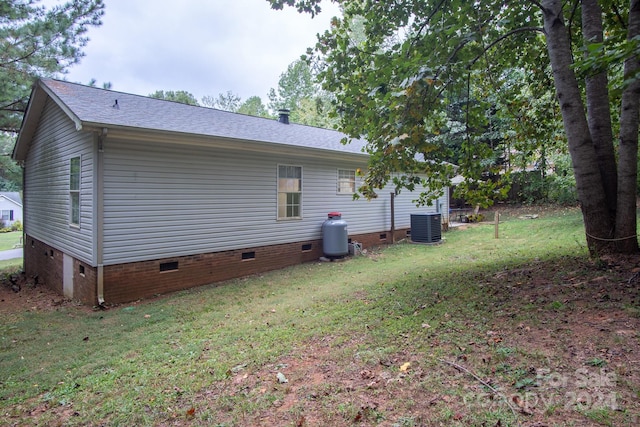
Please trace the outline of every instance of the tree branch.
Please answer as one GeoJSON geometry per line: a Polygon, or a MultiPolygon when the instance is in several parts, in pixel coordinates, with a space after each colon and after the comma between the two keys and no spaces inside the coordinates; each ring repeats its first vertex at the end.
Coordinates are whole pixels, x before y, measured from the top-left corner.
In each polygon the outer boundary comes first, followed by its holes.
{"type": "Polygon", "coordinates": [[[456,363],[452,362],[442,359],[440,359],[441,362],[449,365],[460,371],[465,373],[469,375],[475,379],[490,390],[494,394],[500,396],[505,402],[515,416],[517,416],[516,411],[510,403],[506,396],[493,387],[488,383],[472,372],[466,368],[456,363]]]}
{"type": "Polygon", "coordinates": [[[431,20],[435,14],[442,6],[443,5],[445,0],[441,0],[439,4],[435,6],[434,10],[431,12],[423,23],[418,29],[415,36],[410,44],[412,46],[416,45],[415,44],[419,39],[420,34],[421,34],[424,29],[431,21],[431,20]]]}
{"type": "Polygon", "coordinates": [[[508,32],[498,38],[489,44],[484,48],[482,53],[474,58],[471,62],[468,67],[469,68],[475,64],[486,52],[499,43],[505,39],[515,34],[522,32],[539,32],[544,33],[544,29],[541,27],[523,27],[521,28],[515,29],[508,32]]]}

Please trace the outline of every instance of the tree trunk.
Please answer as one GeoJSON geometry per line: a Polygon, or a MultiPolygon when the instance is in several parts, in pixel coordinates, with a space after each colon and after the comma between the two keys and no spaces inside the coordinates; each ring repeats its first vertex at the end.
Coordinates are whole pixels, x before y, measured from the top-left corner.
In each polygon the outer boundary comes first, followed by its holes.
{"type": "MultiPolygon", "coordinates": [[[[618,203],[615,235],[617,242],[617,250],[621,252],[630,253],[638,251],[637,225],[636,214],[638,141],[638,133],[640,125],[640,79],[636,75],[636,79],[623,90],[621,105],[618,178],[619,185],[618,190],[618,203]]],[[[628,25],[628,40],[640,36],[640,0],[631,0],[628,25]]],[[[625,61],[624,72],[625,82],[630,80],[640,68],[640,56],[636,55],[625,61]]]]}
{"type": "MultiPolygon", "coordinates": [[[[610,105],[608,89],[608,81],[607,72],[603,71],[597,74],[588,76],[586,80],[586,94],[588,125],[595,150],[603,183],[608,208],[611,221],[615,223],[617,203],[617,171],[614,147],[610,105]]],[[[602,10],[597,0],[582,0],[582,26],[585,43],[603,43],[602,10]]]]}
{"type": "Polygon", "coordinates": [[[545,36],[554,78],[556,92],[560,105],[577,187],[577,192],[584,220],[587,244],[591,254],[595,255],[614,250],[610,240],[613,236],[613,226],[607,205],[607,200],[596,152],[589,128],[576,76],[572,68],[572,55],[569,34],[564,22],[562,0],[542,0],[545,36]]]}

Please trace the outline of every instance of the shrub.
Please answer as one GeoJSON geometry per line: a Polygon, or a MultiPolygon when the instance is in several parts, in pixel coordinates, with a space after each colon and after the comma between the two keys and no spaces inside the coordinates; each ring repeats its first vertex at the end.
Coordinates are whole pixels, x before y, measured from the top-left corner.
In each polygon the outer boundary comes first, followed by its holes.
{"type": "Polygon", "coordinates": [[[12,224],[11,229],[11,231],[21,231],[23,230],[23,226],[21,222],[22,221],[17,220],[12,224]]]}

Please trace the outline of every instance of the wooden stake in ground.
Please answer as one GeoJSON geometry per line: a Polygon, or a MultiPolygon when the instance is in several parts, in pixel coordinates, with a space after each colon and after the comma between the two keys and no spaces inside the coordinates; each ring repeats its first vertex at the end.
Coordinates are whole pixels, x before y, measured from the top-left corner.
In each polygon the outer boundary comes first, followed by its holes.
{"type": "Polygon", "coordinates": [[[499,221],[500,215],[498,211],[497,210],[494,214],[494,228],[495,230],[494,235],[495,239],[499,239],[499,221]]]}

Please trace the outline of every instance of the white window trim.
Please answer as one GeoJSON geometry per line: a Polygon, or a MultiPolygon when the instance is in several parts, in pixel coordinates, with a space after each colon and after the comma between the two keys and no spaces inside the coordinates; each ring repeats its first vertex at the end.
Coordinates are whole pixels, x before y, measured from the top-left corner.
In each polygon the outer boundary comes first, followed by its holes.
{"type": "Polygon", "coordinates": [[[336,195],[348,195],[352,196],[356,192],[357,182],[357,174],[356,169],[340,168],[336,170],[336,195]],[[340,173],[341,171],[345,172],[349,172],[353,173],[353,185],[352,190],[348,191],[341,191],[341,180],[340,173]]]}
{"type": "Polygon", "coordinates": [[[304,170],[301,165],[283,164],[278,164],[276,168],[276,217],[277,221],[303,220],[303,203],[304,181],[304,170]],[[300,215],[293,217],[280,217],[280,196],[281,192],[279,191],[280,167],[284,167],[293,167],[300,168],[300,193],[299,211],[300,215]]]}
{"type": "Polygon", "coordinates": [[[12,217],[13,215],[13,210],[11,209],[2,209],[0,212],[0,219],[4,221],[13,221],[12,217]],[[7,215],[7,217],[5,220],[4,215],[6,211],[7,215]]]}
{"type": "Polygon", "coordinates": [[[81,200],[82,178],[82,155],[70,157],[69,164],[69,226],[73,228],[80,228],[81,222],[81,200]],[[78,190],[71,189],[71,164],[74,159],[78,159],[79,163],[78,190]],[[73,195],[77,193],[78,205],[78,223],[73,222],[73,195]]]}

